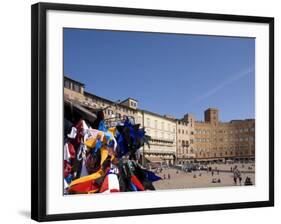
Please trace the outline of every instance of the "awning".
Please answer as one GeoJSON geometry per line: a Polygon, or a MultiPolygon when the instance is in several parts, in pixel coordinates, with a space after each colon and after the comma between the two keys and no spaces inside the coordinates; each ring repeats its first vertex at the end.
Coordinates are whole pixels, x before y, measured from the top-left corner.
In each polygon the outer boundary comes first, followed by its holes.
{"type": "Polygon", "coordinates": [[[72,113],[75,112],[79,114],[85,119],[90,120],[88,121],[94,122],[97,118],[96,113],[95,115],[95,110],[90,110],[90,108],[86,108],[83,106],[77,103],[66,100],[64,102],[65,107],[68,107],[72,113]]]}

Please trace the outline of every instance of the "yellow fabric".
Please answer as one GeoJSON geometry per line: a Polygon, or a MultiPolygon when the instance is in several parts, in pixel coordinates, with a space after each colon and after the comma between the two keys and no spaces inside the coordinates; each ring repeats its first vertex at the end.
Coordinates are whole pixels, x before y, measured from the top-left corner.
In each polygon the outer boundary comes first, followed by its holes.
{"type": "Polygon", "coordinates": [[[114,155],[111,155],[111,161],[113,161],[115,157],[114,155]]]}
{"type": "Polygon", "coordinates": [[[104,142],[104,138],[105,140],[103,133],[104,132],[99,131],[97,135],[95,136],[93,136],[85,141],[85,145],[89,148],[94,148],[96,143],[97,139],[102,139],[100,140],[104,142]]]}
{"type": "Polygon", "coordinates": [[[86,139],[85,145],[90,148],[91,148],[95,147],[96,141],[96,139],[97,138],[93,137],[91,138],[87,140],[86,139]]]}
{"type": "Polygon", "coordinates": [[[105,160],[108,156],[108,150],[104,147],[102,147],[101,150],[101,160],[100,165],[102,165],[105,160]]]}
{"type": "Polygon", "coordinates": [[[89,194],[94,193],[95,193],[100,189],[96,189],[94,190],[86,192],[89,194]]]}
{"type": "Polygon", "coordinates": [[[103,174],[103,170],[100,169],[100,170],[90,175],[86,176],[84,176],[75,180],[74,180],[70,183],[70,187],[74,185],[88,181],[94,180],[100,178],[103,174]]]}
{"type": "MultiPolygon", "coordinates": [[[[88,181],[94,180],[100,178],[103,174],[104,176],[104,171],[102,169],[98,169],[100,170],[90,175],[86,176],[84,176],[75,180],[74,180],[70,183],[70,187],[74,185],[82,183],[88,181]]],[[[99,150],[101,150],[101,160],[100,165],[102,165],[108,156],[108,151],[106,147],[103,147],[99,150]]],[[[96,138],[90,138],[92,139],[88,139],[85,143],[87,147],[93,148],[95,146],[96,138]]],[[[93,193],[97,190],[92,190],[94,191],[90,191],[89,193],[93,193]]]]}
{"type": "Polygon", "coordinates": [[[116,127],[112,127],[108,129],[108,133],[109,131],[114,137],[116,133],[116,127]]]}

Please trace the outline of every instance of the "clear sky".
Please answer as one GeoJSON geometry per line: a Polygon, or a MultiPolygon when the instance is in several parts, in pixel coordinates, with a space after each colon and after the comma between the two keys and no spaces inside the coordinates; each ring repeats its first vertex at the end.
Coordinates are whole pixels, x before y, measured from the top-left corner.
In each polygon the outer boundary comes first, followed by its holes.
{"type": "Polygon", "coordinates": [[[86,91],[114,101],[121,100],[131,97],[139,100],[139,108],[162,114],[169,114],[179,118],[188,113],[194,114],[197,120],[203,120],[203,111],[210,107],[220,108],[220,121],[227,121],[235,119],[255,118],[255,39],[249,38],[191,35],[166,34],[135,32],[127,32],[75,29],[66,28],[64,32],[64,75],[86,84],[86,91]]]}

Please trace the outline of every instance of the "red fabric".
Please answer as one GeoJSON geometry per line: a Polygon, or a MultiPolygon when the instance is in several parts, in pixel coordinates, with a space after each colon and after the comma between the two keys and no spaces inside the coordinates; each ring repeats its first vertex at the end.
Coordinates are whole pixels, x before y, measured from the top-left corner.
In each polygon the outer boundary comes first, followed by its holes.
{"type": "Polygon", "coordinates": [[[72,170],[72,166],[66,161],[64,161],[64,178],[65,178],[70,174],[72,170]]]}
{"type": "Polygon", "coordinates": [[[82,138],[81,132],[83,128],[83,120],[81,120],[76,124],[75,128],[77,129],[77,134],[75,140],[75,142],[78,146],[81,142],[81,136],[82,138]]]}
{"type": "Polygon", "coordinates": [[[75,158],[75,154],[76,154],[74,147],[71,143],[68,143],[68,149],[70,154],[70,158],[75,158]]]}
{"type": "Polygon", "coordinates": [[[138,190],[143,191],[145,190],[142,184],[134,174],[132,177],[131,175],[131,182],[136,186],[138,190]]]}

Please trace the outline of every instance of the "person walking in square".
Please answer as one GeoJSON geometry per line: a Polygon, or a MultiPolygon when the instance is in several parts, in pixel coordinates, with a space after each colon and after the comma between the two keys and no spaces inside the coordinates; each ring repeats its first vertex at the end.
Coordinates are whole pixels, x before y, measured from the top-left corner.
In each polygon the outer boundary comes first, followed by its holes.
{"type": "Polygon", "coordinates": [[[237,183],[237,179],[236,175],[234,175],[233,179],[234,181],[235,186],[237,183]]]}
{"type": "Polygon", "coordinates": [[[240,174],[239,179],[239,184],[242,185],[242,176],[240,174]]]}

